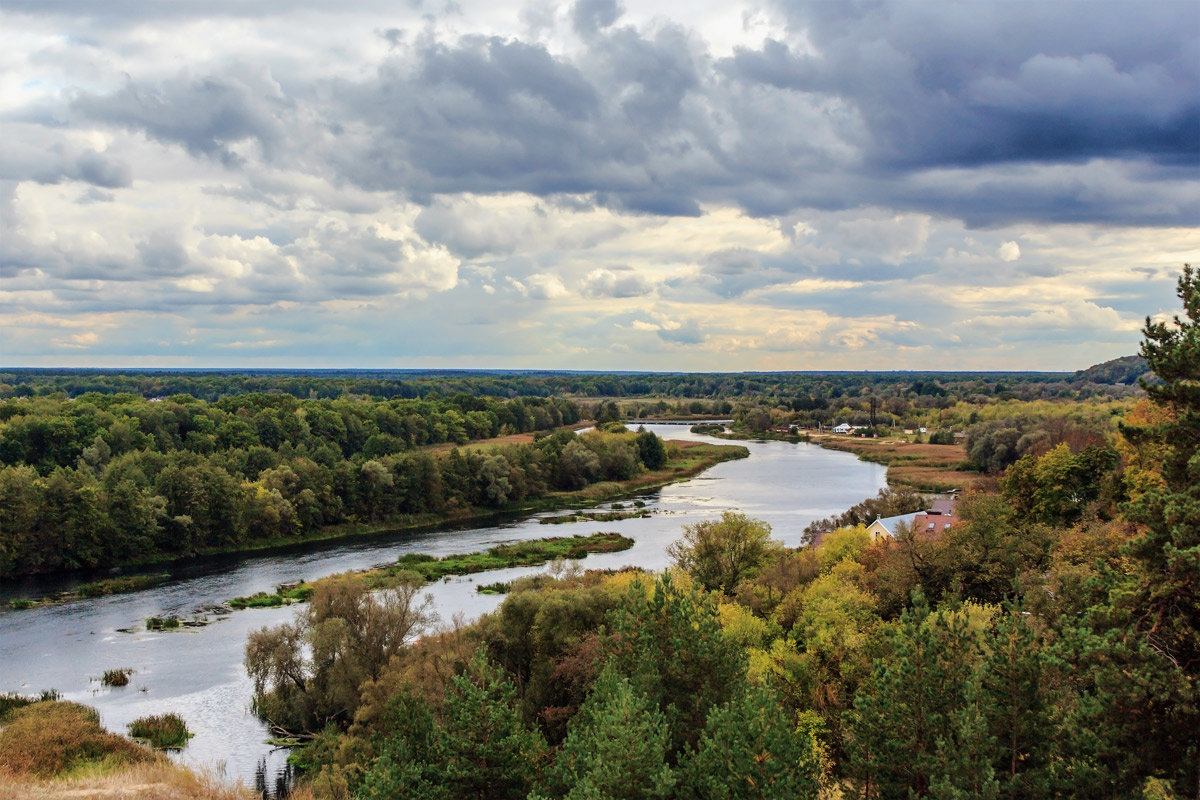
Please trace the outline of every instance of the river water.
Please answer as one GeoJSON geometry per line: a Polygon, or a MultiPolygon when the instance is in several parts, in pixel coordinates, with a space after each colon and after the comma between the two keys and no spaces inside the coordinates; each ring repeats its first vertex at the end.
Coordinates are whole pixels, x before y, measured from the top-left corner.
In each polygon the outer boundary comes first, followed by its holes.
{"type": "MultiPolygon", "coordinates": [[[[665,550],[684,526],[733,509],[770,523],[775,538],[794,548],[808,522],[839,513],[885,487],[885,468],[849,454],[800,443],[745,442],[751,458],[720,464],[696,478],[641,495],[652,516],[611,522],[542,526],[535,517],[489,527],[387,535],[309,546],[300,551],[203,562],[178,568],[171,581],[146,591],[12,612],[4,597],[29,588],[0,587],[0,691],[34,694],[53,687],[66,699],[95,706],[105,727],[124,734],[128,723],[141,716],[173,712],[182,716],[195,736],[176,757],[183,762],[271,792],[285,769],[286,752],[266,743],[266,729],[250,712],[251,684],[242,664],[245,639],[250,631],[291,620],[296,608],[250,609],[218,617],[203,608],[289,582],[387,563],[410,551],[441,555],[479,551],[503,542],[613,530],[636,540],[632,550],[588,556],[581,565],[588,568],[615,568],[631,564],[656,571],[669,565],[665,550]],[[145,618],[207,616],[212,624],[166,632],[145,631],[145,618]],[[104,688],[98,680],[106,669],[135,669],[128,687],[104,688]]],[[[541,572],[545,568],[519,568],[444,580],[427,588],[442,621],[458,615],[470,620],[496,608],[504,598],[476,593],[475,585],[541,572]]],[[[690,433],[685,425],[646,425],[665,439],[716,440],[690,433]]]]}

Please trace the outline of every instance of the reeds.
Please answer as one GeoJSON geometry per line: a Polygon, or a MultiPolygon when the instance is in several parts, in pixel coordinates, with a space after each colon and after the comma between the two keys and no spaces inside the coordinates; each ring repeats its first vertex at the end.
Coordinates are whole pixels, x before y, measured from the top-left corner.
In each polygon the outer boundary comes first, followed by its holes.
{"type": "Polygon", "coordinates": [[[144,741],[156,748],[163,749],[176,749],[184,747],[192,734],[188,731],[184,720],[176,714],[172,713],[154,715],[140,718],[129,724],[130,735],[136,739],[144,741]]]}

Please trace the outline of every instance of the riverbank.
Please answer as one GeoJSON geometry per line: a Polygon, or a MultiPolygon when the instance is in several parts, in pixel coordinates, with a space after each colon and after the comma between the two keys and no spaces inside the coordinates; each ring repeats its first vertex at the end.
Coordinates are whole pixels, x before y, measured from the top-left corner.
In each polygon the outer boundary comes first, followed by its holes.
{"type": "MultiPolygon", "coordinates": [[[[177,564],[194,564],[196,559],[251,554],[269,554],[293,549],[298,546],[387,533],[431,531],[450,527],[471,526],[552,510],[582,509],[633,496],[689,479],[722,462],[749,457],[749,451],[743,446],[672,440],[667,445],[667,461],[661,469],[647,471],[628,480],[599,482],[575,491],[558,491],[495,508],[461,506],[440,514],[410,515],[367,523],[360,522],[322,528],[306,536],[248,540],[235,548],[205,548],[190,557],[137,562],[123,567],[130,570],[168,569],[177,564]]],[[[167,574],[157,572],[151,575],[136,574],[106,579],[44,596],[15,598],[9,602],[14,611],[98,596],[136,591],[167,579],[167,574]]]]}
{"type": "Polygon", "coordinates": [[[970,488],[981,476],[976,472],[962,468],[967,460],[965,445],[960,444],[945,445],[924,443],[889,437],[862,437],[805,430],[796,433],[773,431],[749,434],[738,432],[710,433],[716,437],[733,441],[748,440],[779,441],[793,443],[808,442],[828,449],[853,453],[863,460],[887,466],[887,481],[890,488],[906,488],[929,493],[937,493],[970,488]]]}
{"type": "Polygon", "coordinates": [[[393,564],[328,576],[316,580],[278,586],[275,593],[258,592],[254,595],[234,598],[227,604],[234,609],[273,607],[307,601],[321,583],[351,574],[363,579],[371,589],[391,588],[415,575],[427,583],[451,576],[458,576],[515,567],[541,566],[555,559],[584,559],[588,554],[620,552],[631,548],[635,541],[616,533],[600,533],[590,536],[556,537],[500,545],[481,552],[447,556],[440,558],[425,554],[405,554],[393,564]]]}
{"type": "Polygon", "coordinates": [[[853,453],[861,459],[887,466],[887,484],[893,488],[909,488],[923,492],[943,492],[970,488],[982,477],[978,472],[962,469],[967,460],[966,447],[961,444],[928,444],[893,438],[866,438],[835,434],[810,432],[807,437],[808,441],[828,449],[853,453]]]}

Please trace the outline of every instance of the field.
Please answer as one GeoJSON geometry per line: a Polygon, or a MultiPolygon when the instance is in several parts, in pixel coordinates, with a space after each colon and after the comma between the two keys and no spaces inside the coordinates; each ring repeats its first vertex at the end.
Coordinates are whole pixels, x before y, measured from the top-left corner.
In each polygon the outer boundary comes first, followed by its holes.
{"type": "Polygon", "coordinates": [[[886,465],[888,484],[894,487],[907,487],[922,491],[943,491],[968,488],[982,477],[977,473],[960,469],[966,458],[966,450],[962,444],[944,445],[913,442],[894,438],[861,438],[831,434],[812,434],[809,440],[826,448],[852,452],[865,460],[886,465]]]}

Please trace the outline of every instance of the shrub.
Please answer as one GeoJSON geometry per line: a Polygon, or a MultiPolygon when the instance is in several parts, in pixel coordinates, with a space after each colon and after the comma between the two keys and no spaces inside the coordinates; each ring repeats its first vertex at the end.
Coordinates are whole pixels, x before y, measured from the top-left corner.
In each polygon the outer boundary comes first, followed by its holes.
{"type": "Polygon", "coordinates": [[[144,740],[155,748],[166,749],[178,749],[186,745],[187,741],[192,735],[187,729],[185,721],[174,712],[161,715],[154,715],[140,718],[129,724],[130,735],[136,739],[144,740]]]}
{"type": "Polygon", "coordinates": [[[101,729],[95,709],[75,703],[52,701],[40,701],[16,710],[9,721],[0,732],[0,772],[6,769],[14,773],[50,777],[86,763],[134,763],[153,759],[153,754],[126,738],[101,729]]]}
{"type": "Polygon", "coordinates": [[[180,619],[175,616],[170,616],[165,618],[155,617],[149,617],[146,621],[146,626],[147,630],[170,630],[179,628],[182,624],[180,619]]]}
{"type": "Polygon", "coordinates": [[[15,711],[36,702],[36,699],[13,693],[0,693],[0,723],[2,723],[15,711]]]}
{"type": "Polygon", "coordinates": [[[100,680],[102,685],[113,687],[122,687],[128,685],[130,676],[135,670],[128,668],[114,669],[106,670],[100,680]]]}

